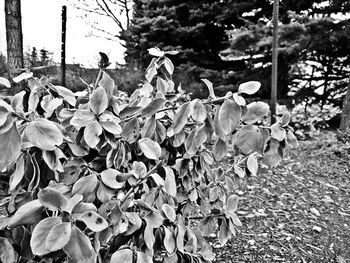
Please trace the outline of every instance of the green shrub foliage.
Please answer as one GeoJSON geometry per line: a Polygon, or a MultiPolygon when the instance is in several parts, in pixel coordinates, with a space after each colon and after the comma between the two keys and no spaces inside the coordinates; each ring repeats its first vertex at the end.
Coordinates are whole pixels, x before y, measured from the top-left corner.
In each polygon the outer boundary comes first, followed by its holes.
{"type": "Polygon", "coordinates": [[[0,169],[9,183],[1,189],[9,194],[1,201],[9,216],[1,219],[0,242],[2,249],[0,255],[2,262],[40,262],[99,262],[211,262],[215,257],[205,237],[215,232],[222,246],[233,236],[241,223],[236,213],[239,199],[235,192],[235,179],[257,174],[259,158],[270,166],[276,166],[282,157],[283,150],[287,144],[294,146],[297,142],[289,127],[290,114],[286,113],[272,126],[262,126],[262,120],[269,115],[269,106],[261,101],[246,105],[244,97],[259,91],[260,83],[252,81],[241,84],[237,93],[228,93],[223,97],[216,97],[211,81],[204,79],[202,84],[207,86],[210,96],[204,100],[192,99],[171,81],[174,67],[169,57],[177,52],[165,52],[153,47],[148,52],[154,57],[146,71],[146,81],[129,97],[118,92],[112,79],[102,70],[96,85],[82,92],[74,93],[64,87],[50,84],[46,78],[36,79],[31,73],[24,73],[13,81],[27,80],[31,93],[19,92],[9,101],[0,100],[0,169]],[[224,159],[229,150],[234,159],[228,171],[212,164],[224,159]]]}

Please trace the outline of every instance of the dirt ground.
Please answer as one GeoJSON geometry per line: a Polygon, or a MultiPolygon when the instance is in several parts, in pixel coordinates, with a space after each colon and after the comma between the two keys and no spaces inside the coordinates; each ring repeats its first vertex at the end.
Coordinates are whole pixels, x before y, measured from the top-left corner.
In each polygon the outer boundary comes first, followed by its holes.
{"type": "Polygon", "coordinates": [[[285,159],[277,168],[272,171],[262,166],[257,177],[245,179],[240,182],[237,192],[241,199],[239,205],[238,214],[243,224],[238,233],[226,246],[221,247],[217,244],[213,244],[217,253],[216,262],[233,262],[237,263],[246,262],[303,262],[327,263],[331,262],[342,263],[350,262],[350,144],[338,142],[334,132],[323,132],[312,140],[299,142],[299,147],[295,149],[287,149],[285,153],[285,159]]]}

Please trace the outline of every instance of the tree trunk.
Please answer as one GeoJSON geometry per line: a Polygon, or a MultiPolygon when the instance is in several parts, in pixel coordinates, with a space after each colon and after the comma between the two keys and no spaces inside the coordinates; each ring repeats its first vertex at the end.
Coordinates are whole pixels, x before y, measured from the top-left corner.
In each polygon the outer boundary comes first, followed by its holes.
{"type": "Polygon", "coordinates": [[[275,122],[276,120],[276,116],[275,118],[276,112],[277,95],[278,65],[278,27],[279,5],[279,0],[274,0],[273,7],[273,32],[272,53],[272,64],[271,85],[271,100],[270,104],[271,114],[271,124],[275,122]]]}
{"type": "Polygon", "coordinates": [[[23,52],[23,43],[21,11],[21,4],[20,0],[5,0],[6,39],[7,45],[7,58],[9,73],[9,78],[12,84],[13,89],[13,93],[17,93],[20,88],[21,87],[17,85],[13,85],[12,78],[19,74],[17,69],[24,67],[23,52]]]}
{"type": "Polygon", "coordinates": [[[342,110],[340,127],[340,131],[345,132],[348,127],[349,129],[350,125],[350,76],[349,78],[349,82],[346,94],[346,96],[344,97],[342,110]]]}

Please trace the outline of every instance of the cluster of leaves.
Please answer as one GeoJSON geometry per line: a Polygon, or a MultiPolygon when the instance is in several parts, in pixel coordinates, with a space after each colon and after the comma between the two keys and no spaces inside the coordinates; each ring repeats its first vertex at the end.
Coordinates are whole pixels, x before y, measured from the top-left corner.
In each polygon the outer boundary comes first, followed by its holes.
{"type": "Polygon", "coordinates": [[[146,82],[129,97],[120,95],[112,79],[101,68],[102,76],[91,89],[75,93],[63,87],[50,84],[46,78],[36,79],[31,73],[23,73],[15,81],[27,80],[30,90],[29,95],[22,91],[14,96],[9,103],[0,99],[0,170],[8,177],[8,185],[1,189],[9,194],[1,201],[10,216],[1,219],[0,234],[0,260],[4,262],[52,260],[56,262],[159,262],[211,262],[215,257],[204,237],[217,231],[218,240],[224,245],[235,233],[236,228],[242,224],[236,214],[239,198],[234,194],[235,178],[257,174],[259,157],[271,166],[276,166],[281,159],[286,144],[297,145],[296,140],[289,127],[290,114],[286,113],[271,127],[257,124],[269,115],[269,106],[261,101],[246,105],[243,95],[256,93],[261,84],[253,81],[241,84],[237,93],[228,92],[224,97],[215,97],[212,83],[205,79],[210,95],[206,100],[192,100],[178,87],[176,92],[171,77],[175,68],[168,56],[175,53],[152,48],[148,51],[155,57],[146,71],[146,82]],[[213,162],[224,159],[230,149],[235,158],[230,169],[212,168],[213,162]]]}

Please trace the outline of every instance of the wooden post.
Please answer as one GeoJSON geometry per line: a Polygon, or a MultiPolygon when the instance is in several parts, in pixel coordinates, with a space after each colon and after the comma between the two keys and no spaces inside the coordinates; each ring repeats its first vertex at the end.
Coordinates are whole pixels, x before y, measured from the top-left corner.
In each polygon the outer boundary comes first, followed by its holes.
{"type": "Polygon", "coordinates": [[[276,120],[275,116],[276,114],[277,93],[278,75],[278,27],[279,5],[279,0],[274,0],[273,9],[273,32],[272,53],[272,64],[271,85],[271,100],[270,104],[271,112],[271,124],[275,122],[276,120]]]}
{"type": "Polygon", "coordinates": [[[67,8],[66,6],[62,6],[62,22],[61,43],[61,85],[64,86],[65,86],[66,66],[66,60],[65,62],[66,56],[66,30],[67,12],[67,8]]]}

